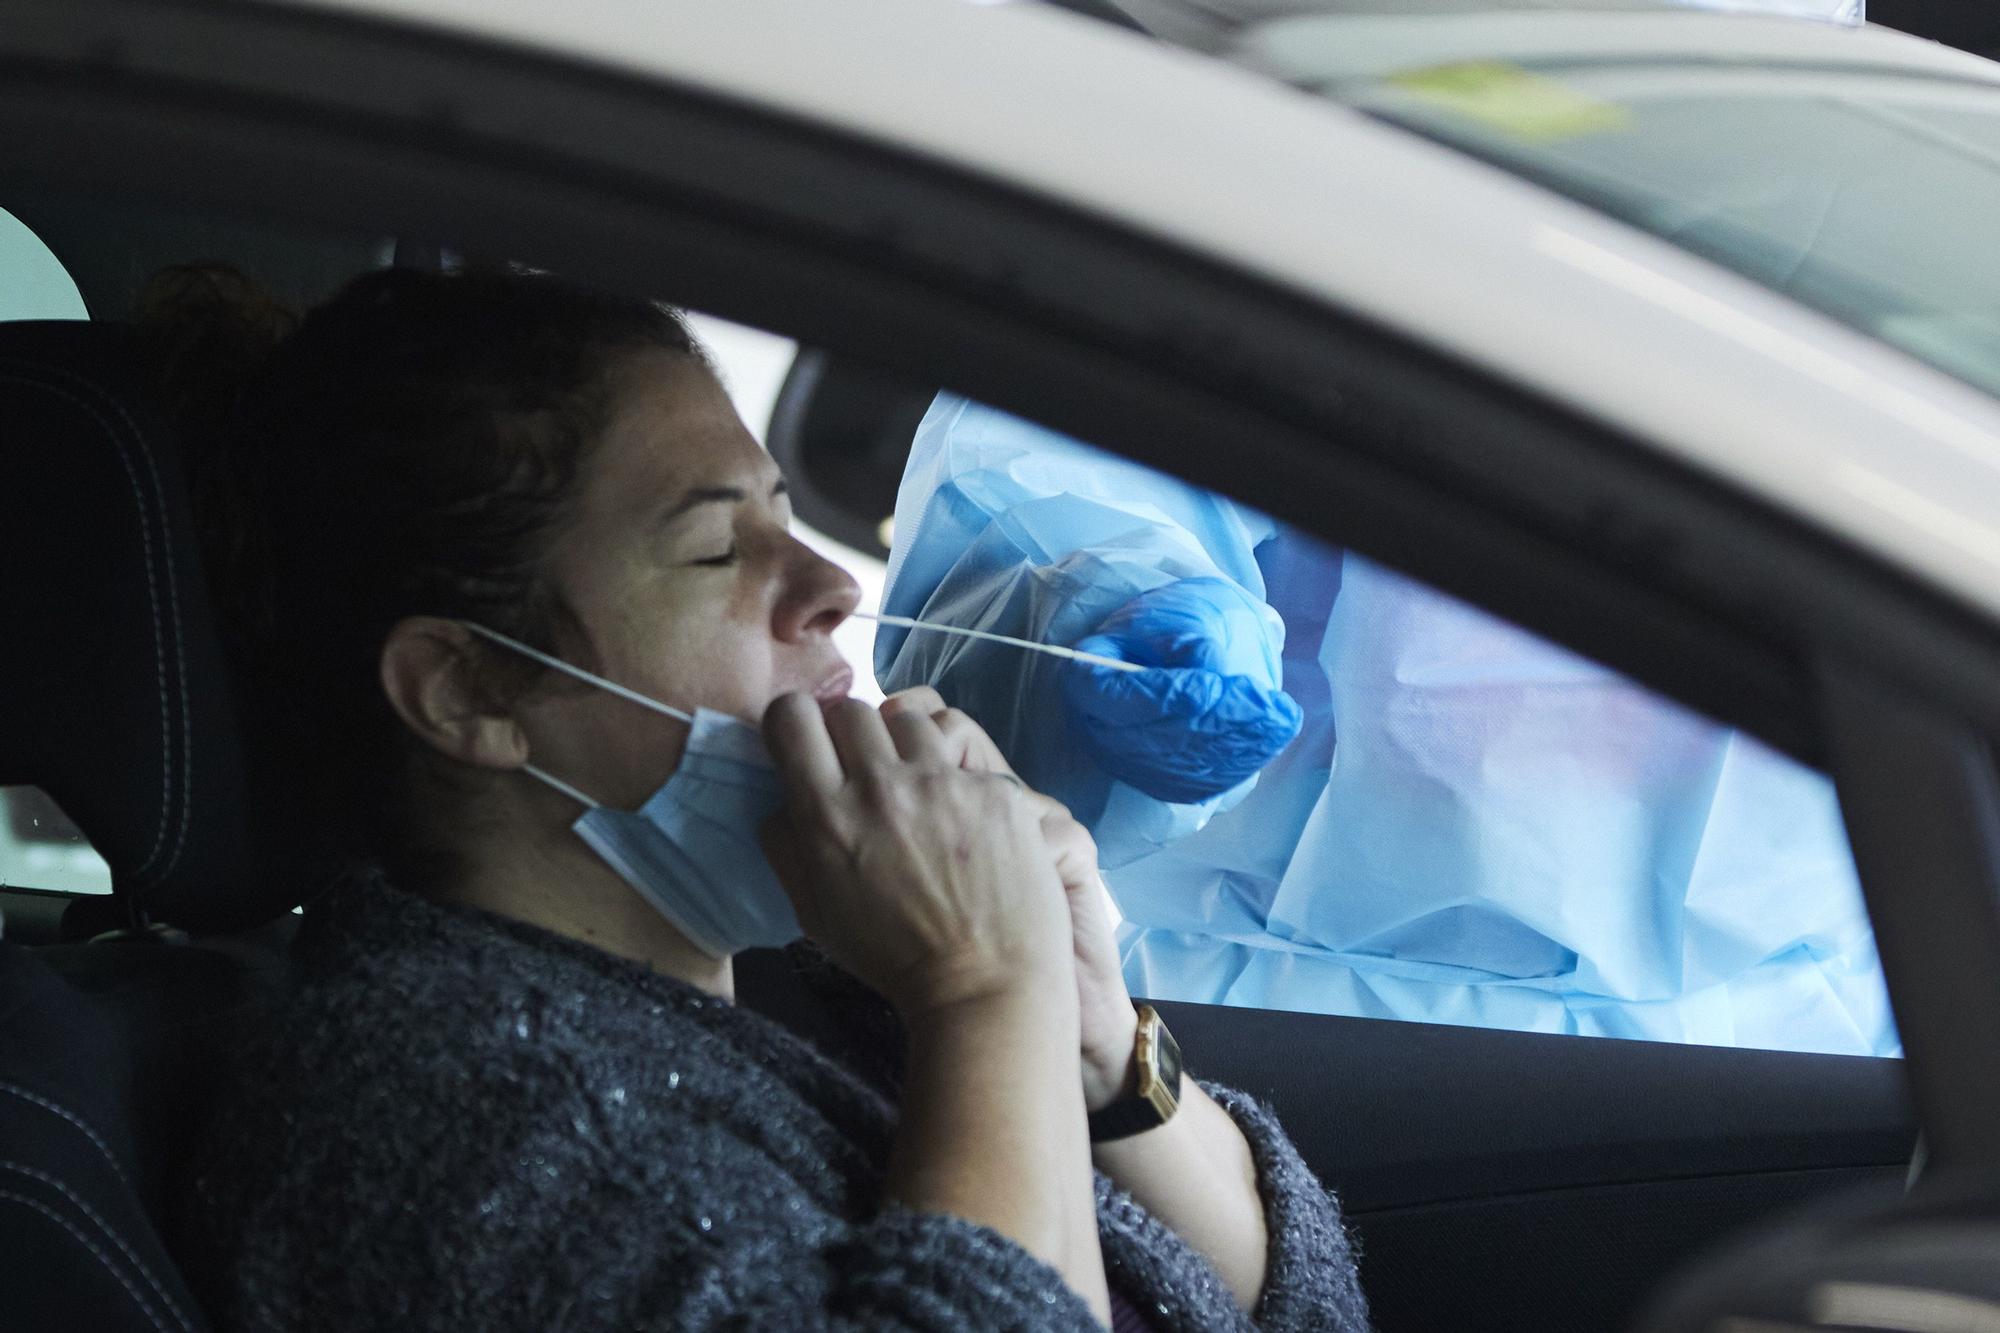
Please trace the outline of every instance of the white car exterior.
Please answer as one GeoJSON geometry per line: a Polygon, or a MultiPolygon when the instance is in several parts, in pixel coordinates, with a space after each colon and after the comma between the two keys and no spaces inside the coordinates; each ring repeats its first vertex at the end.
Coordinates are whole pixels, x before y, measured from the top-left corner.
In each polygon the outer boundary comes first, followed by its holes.
{"type": "MultiPolygon", "coordinates": [[[[733,0],[728,5],[589,0],[559,8],[469,0],[335,0],[337,8],[492,38],[707,92],[930,157],[1167,240],[1375,321],[1595,417],[1868,549],[1967,602],[2000,611],[2000,402],[1883,344],[1661,241],[1477,162],[1261,76],[1056,11],[895,0],[832,7],[819,0],[733,0]]],[[[2000,66],[1881,29],[1691,12],[1586,15],[1568,39],[1687,51],[1723,61],[1774,61],[1951,80],[1959,89],[2000,98],[2000,66]]]]}

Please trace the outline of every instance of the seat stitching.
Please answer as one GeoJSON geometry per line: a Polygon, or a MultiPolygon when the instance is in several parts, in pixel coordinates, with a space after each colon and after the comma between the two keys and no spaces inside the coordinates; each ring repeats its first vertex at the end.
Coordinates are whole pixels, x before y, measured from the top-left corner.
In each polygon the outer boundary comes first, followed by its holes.
{"type": "Polygon", "coordinates": [[[91,1239],[69,1221],[41,1201],[12,1191],[0,1190],[0,1199],[13,1201],[36,1211],[53,1221],[87,1249],[118,1281],[158,1333],[169,1332],[129,1279],[91,1239]]]}
{"type": "Polygon", "coordinates": [[[8,1093],[41,1107],[68,1121],[77,1128],[96,1146],[119,1179],[128,1189],[133,1188],[132,1183],[103,1138],[86,1121],[59,1104],[10,1082],[0,1082],[0,1092],[8,1093]]]}
{"type": "MultiPolygon", "coordinates": [[[[148,510],[128,448],[106,418],[94,405],[51,383],[17,374],[0,376],[0,382],[9,382],[45,391],[79,409],[95,421],[114,444],[139,512],[139,527],[154,634],[154,647],[161,716],[163,774],[160,816],[155,841],[146,859],[133,872],[141,876],[158,858],[166,838],[173,784],[173,737],[166,680],[164,640],[148,510]]],[[[32,369],[45,373],[51,368],[31,365],[32,369]]]]}
{"type": "Polygon", "coordinates": [[[184,849],[193,808],[192,785],[195,753],[186,656],[186,630],[181,618],[175,569],[175,549],[168,530],[167,505],[157,460],[148,436],[116,397],[102,393],[98,385],[77,373],[64,367],[45,367],[93,391],[97,391],[125,425],[144,460],[152,485],[155,518],[159,525],[168,605],[167,625],[174,650],[182,736],[180,756],[182,799],[173,848],[165,867],[155,879],[163,878],[177,866],[184,849]]]}
{"type": "Polygon", "coordinates": [[[145,1280],[168,1311],[187,1333],[193,1333],[193,1325],[159,1281],[145,1260],[128,1245],[124,1238],[63,1181],[48,1173],[22,1163],[0,1159],[0,1169],[8,1169],[37,1180],[58,1190],[113,1243],[145,1280]]]}
{"type": "MultiPolygon", "coordinates": [[[[143,461],[152,484],[153,517],[159,528],[161,559],[165,573],[161,580],[167,592],[168,614],[164,623],[175,654],[175,679],[179,695],[182,742],[179,754],[182,798],[171,851],[164,866],[153,878],[154,884],[167,876],[178,864],[185,845],[192,809],[193,730],[185,654],[185,629],[181,622],[175,566],[175,552],[168,530],[166,503],[157,460],[147,435],[117,398],[104,392],[95,382],[65,367],[43,365],[42,372],[60,375],[103,400],[124,424],[143,461]]],[[[151,855],[139,870],[153,863],[151,855]]]]}

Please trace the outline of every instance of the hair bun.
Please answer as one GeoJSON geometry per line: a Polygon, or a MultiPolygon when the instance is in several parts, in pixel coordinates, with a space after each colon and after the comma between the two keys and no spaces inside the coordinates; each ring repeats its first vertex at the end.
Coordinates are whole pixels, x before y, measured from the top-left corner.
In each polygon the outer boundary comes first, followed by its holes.
{"type": "Polygon", "coordinates": [[[298,324],[298,316],[264,286],[232,266],[217,261],[173,265],[150,276],[139,295],[134,315],[145,342],[152,370],[167,407],[191,436],[202,436],[222,426],[246,383],[298,324]]]}

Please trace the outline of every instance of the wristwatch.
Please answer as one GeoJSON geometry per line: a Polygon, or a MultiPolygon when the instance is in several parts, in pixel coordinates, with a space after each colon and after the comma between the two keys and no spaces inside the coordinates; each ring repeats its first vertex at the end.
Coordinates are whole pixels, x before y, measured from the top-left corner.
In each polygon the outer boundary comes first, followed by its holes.
{"type": "Polygon", "coordinates": [[[1127,1138],[1162,1125],[1176,1113],[1179,1105],[1183,1066],[1181,1050],[1155,1009],[1149,1004],[1138,1008],[1138,1026],[1134,1052],[1139,1072],[1136,1091],[1088,1115],[1089,1138],[1093,1144],[1127,1138]]]}

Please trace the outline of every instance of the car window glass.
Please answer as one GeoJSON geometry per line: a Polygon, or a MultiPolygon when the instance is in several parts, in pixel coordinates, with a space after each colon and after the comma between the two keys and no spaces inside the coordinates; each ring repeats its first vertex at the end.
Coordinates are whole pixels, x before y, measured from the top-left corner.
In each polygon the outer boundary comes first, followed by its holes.
{"type": "MultiPolygon", "coordinates": [[[[0,887],[26,887],[80,893],[108,893],[110,888],[108,867],[49,797],[34,787],[0,788],[0,887]]],[[[89,316],[77,286],[56,256],[23,222],[0,209],[0,320],[85,319],[89,316]]]]}
{"type": "Polygon", "coordinates": [[[884,689],[928,683],[982,721],[1028,781],[1065,801],[1096,837],[1133,992],[1159,998],[1582,1035],[1876,1055],[1899,1051],[1835,798],[1826,777],[1529,633],[1249,508],[981,405],[941,395],[917,430],[899,495],[883,610],[929,622],[1084,650],[1105,661],[1074,661],[936,629],[883,627],[873,657],[884,689]]]}
{"type": "Polygon", "coordinates": [[[88,319],[88,312],[76,283],[52,251],[23,222],[4,210],[0,210],[0,320],[88,319]]]}
{"type": "Polygon", "coordinates": [[[1992,394],[2000,391],[2000,268],[1987,261],[1989,220],[2000,207],[2000,88],[1971,81],[1808,64],[1706,63],[1622,51],[1591,56],[1560,49],[1560,34],[1551,28],[1546,51],[1401,69],[1380,78],[1330,74],[1343,60],[1338,19],[1272,28],[1262,49],[1295,79],[1410,129],[1485,159],[1673,242],[1903,350],[1992,394]]]}
{"type": "Polygon", "coordinates": [[[112,890],[108,865],[49,795],[34,786],[0,787],[0,888],[28,888],[78,894],[107,894],[112,890]]]}

